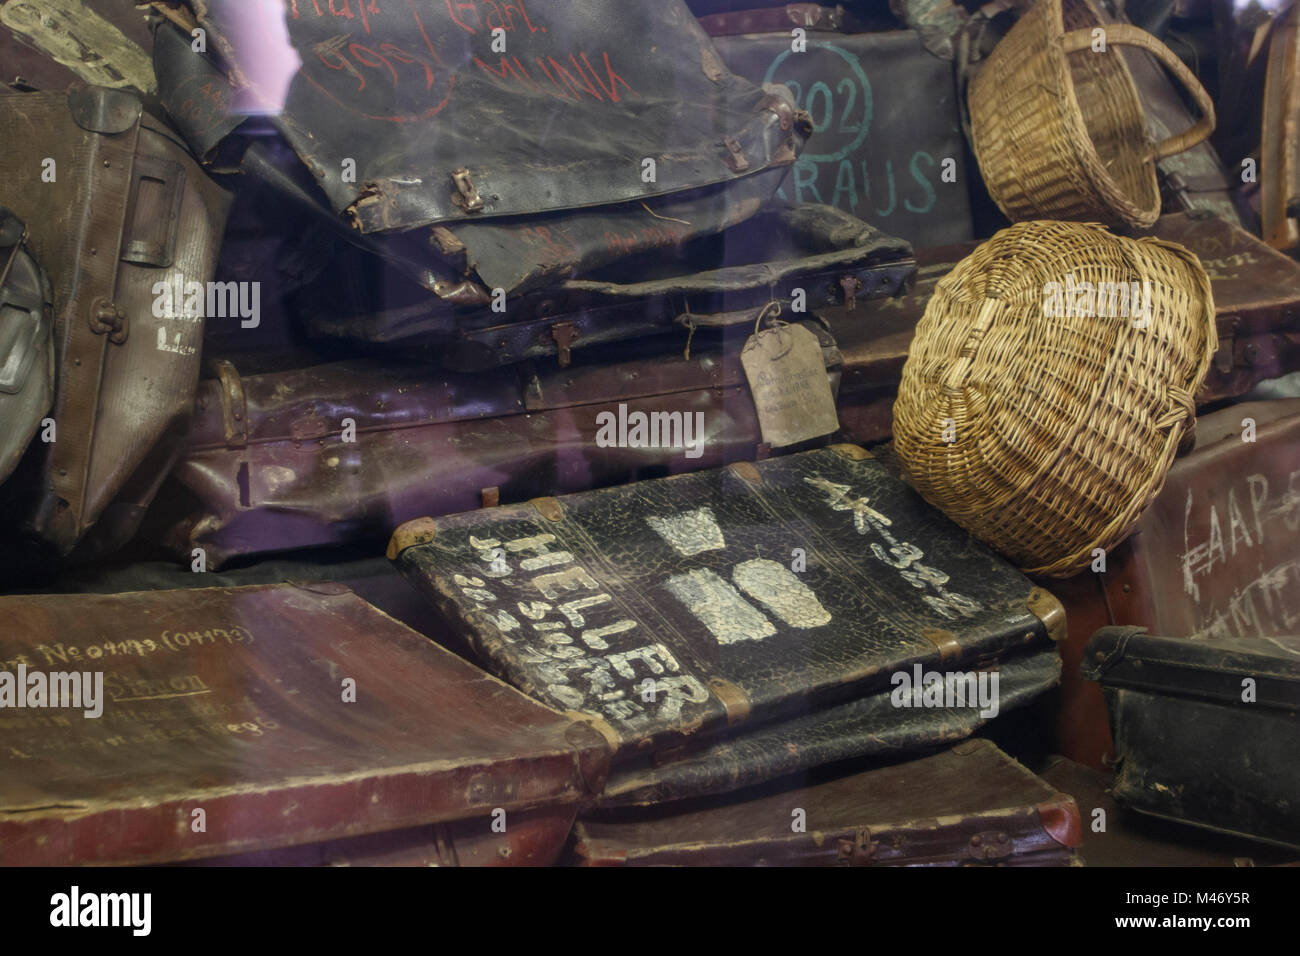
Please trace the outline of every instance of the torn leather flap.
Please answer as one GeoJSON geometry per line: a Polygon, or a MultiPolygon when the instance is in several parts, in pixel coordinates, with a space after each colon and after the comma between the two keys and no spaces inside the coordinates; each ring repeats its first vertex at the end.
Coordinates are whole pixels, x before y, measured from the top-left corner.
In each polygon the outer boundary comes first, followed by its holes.
{"type": "Polygon", "coordinates": [[[211,0],[193,7],[234,88],[231,112],[269,114],[316,177],[336,212],[348,214],[361,233],[594,206],[656,197],[751,176],[793,161],[799,144],[795,127],[811,128],[791,105],[728,71],[683,0],[568,0],[564,3],[480,0],[339,0],[329,3],[254,4],[241,0],[211,0]]]}

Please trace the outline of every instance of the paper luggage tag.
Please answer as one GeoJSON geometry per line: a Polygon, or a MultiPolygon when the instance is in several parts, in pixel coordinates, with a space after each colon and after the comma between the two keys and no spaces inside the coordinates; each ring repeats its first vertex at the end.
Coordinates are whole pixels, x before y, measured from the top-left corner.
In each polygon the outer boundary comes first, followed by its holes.
{"type": "Polygon", "coordinates": [[[836,431],[839,426],[834,400],[820,344],[815,334],[800,325],[779,323],[750,335],[742,351],[741,361],[755,403],[763,441],[774,448],[792,445],[836,431]]]}

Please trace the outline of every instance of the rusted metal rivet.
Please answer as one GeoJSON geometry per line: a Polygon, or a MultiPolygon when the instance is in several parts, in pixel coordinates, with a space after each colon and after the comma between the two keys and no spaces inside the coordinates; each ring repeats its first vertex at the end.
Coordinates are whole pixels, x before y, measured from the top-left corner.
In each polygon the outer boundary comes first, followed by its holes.
{"type": "Polygon", "coordinates": [[[97,247],[92,246],[91,248],[90,246],[89,252],[92,256],[97,254],[97,247]]]}
{"type": "Polygon", "coordinates": [[[1099,663],[1103,662],[1105,659],[1105,655],[1103,652],[1097,651],[1094,656],[1095,660],[1099,663]]]}
{"type": "Polygon", "coordinates": [[[105,159],[103,162],[103,166],[106,168],[111,168],[111,163],[109,160],[105,159]]]}
{"type": "Polygon", "coordinates": [[[978,835],[971,837],[971,846],[980,846],[982,842],[982,838],[978,835]]]}

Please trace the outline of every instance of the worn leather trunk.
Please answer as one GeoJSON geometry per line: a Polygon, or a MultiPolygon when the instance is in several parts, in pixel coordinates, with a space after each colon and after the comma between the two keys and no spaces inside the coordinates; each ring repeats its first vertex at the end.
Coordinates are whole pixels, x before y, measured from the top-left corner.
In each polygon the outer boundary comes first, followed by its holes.
{"type": "Polygon", "coordinates": [[[1088,664],[1083,648],[1095,629],[1108,625],[1137,625],[1174,638],[1267,641],[1300,630],[1300,400],[1286,399],[1233,405],[1198,418],[1193,449],[1175,461],[1157,498],[1141,518],[1131,538],[1108,553],[1104,572],[1087,571],[1053,586],[1066,607],[1070,636],[1061,649],[1064,666],[1058,745],[1065,756],[1098,767],[1110,748],[1101,696],[1095,684],[1081,680],[1078,667],[1088,664]]]}
{"type": "MultiPolygon", "coordinates": [[[[202,382],[185,450],[150,521],[187,562],[193,548],[204,548],[209,566],[217,568],[232,557],[365,540],[381,544],[399,523],[422,515],[442,514],[654,476],[711,467],[768,453],[736,346],[703,329],[693,338],[689,359],[682,354],[689,334],[683,329],[647,358],[645,348],[595,351],[565,370],[519,367],[474,374],[446,373],[416,365],[360,360],[244,377],[232,363],[221,363],[219,377],[202,382]],[[604,413],[634,421],[637,415],[675,414],[679,428],[652,447],[601,447],[598,443],[604,413]]],[[[830,390],[838,383],[838,350],[821,325],[805,323],[820,339],[830,390]]],[[[752,325],[737,329],[743,339],[752,325]]]]}
{"type": "Polygon", "coordinates": [[[809,113],[813,132],[808,144],[787,174],[776,195],[781,199],[831,204],[919,247],[944,245],[974,239],[967,175],[975,173],[974,163],[968,168],[952,64],[928,52],[917,32],[904,30],[866,33],[824,32],[844,27],[846,17],[832,9],[808,10],[811,5],[797,5],[814,24],[790,23],[788,7],[720,17],[718,28],[731,33],[734,21],[748,16],[758,23],[769,22],[772,14],[785,14],[786,24],[770,33],[758,33],[759,26],[740,36],[716,36],[713,43],[729,69],[757,83],[786,84],[799,108],[809,113]],[[806,28],[806,49],[799,53],[792,50],[792,27],[806,28]]]}
{"type": "MultiPolygon", "coordinates": [[[[771,751],[796,749],[836,718],[845,731],[855,701],[893,693],[916,672],[966,673],[992,687],[996,663],[1046,647],[1063,626],[1055,599],[945,520],[857,446],[836,446],[758,462],[405,524],[394,533],[388,554],[494,671],[544,702],[589,715],[636,774],[636,756],[651,754],[663,765],[718,740],[734,740],[735,749],[705,757],[695,778],[631,777],[626,802],[677,798],[760,783],[781,765],[771,751]],[[749,754],[750,728],[762,736],[749,754]],[[808,733],[789,731],[804,716],[808,733]]],[[[901,695],[892,720],[931,741],[956,724],[947,708],[911,710],[913,696],[901,695]]],[[[860,704],[856,739],[868,740],[873,708],[860,704]]],[[[957,705],[975,708],[973,684],[957,705]]],[[[876,727],[891,722],[875,710],[876,727]]]]}
{"type": "Polygon", "coordinates": [[[600,788],[609,757],[604,740],[588,726],[547,710],[371,607],[341,586],[323,584],[84,595],[0,597],[0,649],[5,676],[68,673],[102,673],[101,716],[85,718],[83,709],[4,710],[6,745],[0,756],[0,861],[7,865],[168,863],[243,855],[243,862],[408,862],[544,864],[554,861],[569,831],[579,801],[600,788]]]}
{"type": "MultiPolygon", "coordinates": [[[[1149,234],[1184,245],[1199,257],[1212,282],[1220,347],[1196,399],[1201,407],[1246,395],[1258,382],[1300,369],[1300,264],[1276,251],[1242,229],[1203,212],[1162,216],[1149,234]]],[[[907,294],[874,303],[871,325],[842,324],[835,306],[818,310],[835,332],[845,362],[838,409],[845,436],[857,442],[874,443],[891,438],[892,407],[917,321],[921,318],[936,283],[976,246],[975,242],[916,251],[917,277],[907,294]]]]}
{"type": "MultiPolygon", "coordinates": [[[[294,308],[311,335],[388,351],[424,348],[446,367],[468,372],[553,355],[566,367],[575,351],[601,344],[666,332],[730,325],[754,327],[758,313],[776,301],[787,319],[823,305],[852,306],[850,319],[866,325],[867,301],[901,293],[914,270],[910,246],[841,211],[820,205],[775,203],[748,221],[709,238],[686,242],[691,231],[679,223],[591,212],[607,243],[620,248],[627,261],[501,305],[494,308],[485,293],[466,293],[467,308],[456,308],[418,284],[407,281],[374,256],[354,249],[344,254],[325,280],[306,287],[294,308]],[[667,249],[649,252],[660,239],[667,249]]],[[[555,224],[483,228],[498,229],[502,243],[526,231],[533,240],[568,246],[569,239],[555,224]]],[[[511,264],[526,261],[527,251],[504,246],[511,264]]]]}
{"type": "Polygon", "coordinates": [[[1115,799],[1144,813],[1300,849],[1300,811],[1295,798],[1300,789],[1300,768],[1295,759],[1300,731],[1300,637],[1183,639],[1149,635],[1142,627],[1113,627],[1100,629],[1087,644],[1085,676],[1102,684],[1116,745],[1115,799]]]}
{"type": "Polygon", "coordinates": [[[580,820],[575,827],[574,854],[586,866],[643,866],[688,865],[735,866],[939,866],[994,865],[1057,866],[1077,864],[1075,849],[1081,838],[1080,813],[1073,799],[1053,789],[987,740],[975,739],[936,754],[807,786],[682,812],[624,820],[580,820]]]}
{"type": "MultiPolygon", "coordinates": [[[[53,416],[57,427],[56,441],[46,443],[27,519],[28,530],[63,556],[99,521],[111,543],[128,537],[190,412],[197,378],[204,317],[186,310],[181,295],[159,299],[159,292],[211,280],[229,197],[201,172],[169,129],[142,109],[140,101],[127,92],[85,87],[68,93],[0,93],[0,171],[4,183],[3,202],[27,222],[32,252],[50,273],[54,294],[57,383],[53,416]],[[126,503],[115,515],[113,503],[120,495],[126,503]]],[[[218,299],[204,286],[203,303],[218,299]]],[[[242,321],[238,315],[214,321],[242,321]]]]}

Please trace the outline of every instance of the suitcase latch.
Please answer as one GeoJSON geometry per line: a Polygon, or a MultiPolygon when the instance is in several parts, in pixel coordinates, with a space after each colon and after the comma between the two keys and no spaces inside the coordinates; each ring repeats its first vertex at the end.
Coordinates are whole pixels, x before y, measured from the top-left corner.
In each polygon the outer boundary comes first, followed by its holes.
{"type": "Polygon", "coordinates": [[[571,361],[571,345],[578,335],[572,322],[567,321],[554,324],[550,328],[550,333],[557,346],[558,363],[561,368],[567,368],[571,361]]]}
{"type": "Polygon", "coordinates": [[[110,342],[121,345],[128,337],[128,317],[116,304],[100,296],[92,302],[89,315],[89,326],[95,334],[108,334],[110,342]]]}
{"type": "Polygon", "coordinates": [[[983,862],[1005,859],[1011,856],[1014,851],[1014,843],[1006,832],[994,831],[986,831],[972,836],[968,849],[969,855],[975,860],[983,862]]]}
{"type": "Polygon", "coordinates": [[[856,295],[862,286],[861,280],[857,277],[852,275],[847,275],[840,278],[839,282],[843,293],[844,303],[848,311],[853,311],[856,307],[856,295]]]}
{"type": "Polygon", "coordinates": [[[837,841],[839,846],[838,865],[851,866],[871,865],[874,861],[875,854],[879,845],[877,841],[872,841],[869,829],[858,829],[853,838],[841,838],[837,841]]]}
{"type": "Polygon", "coordinates": [[[455,204],[467,212],[475,212],[484,209],[484,203],[467,167],[451,171],[451,175],[456,191],[452,198],[455,204]]]}
{"type": "Polygon", "coordinates": [[[723,139],[723,144],[727,151],[725,162],[732,171],[738,173],[746,171],[751,167],[739,142],[734,137],[728,136],[723,139]]]}

